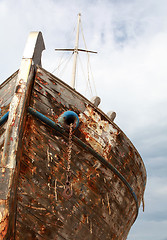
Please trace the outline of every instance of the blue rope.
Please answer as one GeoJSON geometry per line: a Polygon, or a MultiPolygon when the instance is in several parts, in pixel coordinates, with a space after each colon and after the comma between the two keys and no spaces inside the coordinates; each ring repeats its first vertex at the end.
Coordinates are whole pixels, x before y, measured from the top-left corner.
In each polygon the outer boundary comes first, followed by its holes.
{"type": "Polygon", "coordinates": [[[0,118],[0,126],[2,126],[8,119],[9,112],[8,111],[5,115],[0,118]]]}

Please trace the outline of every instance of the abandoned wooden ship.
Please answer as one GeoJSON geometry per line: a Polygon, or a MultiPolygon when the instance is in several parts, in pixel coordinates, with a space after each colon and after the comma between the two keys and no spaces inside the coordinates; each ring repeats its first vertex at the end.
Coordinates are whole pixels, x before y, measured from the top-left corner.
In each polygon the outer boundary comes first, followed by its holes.
{"type": "Polygon", "coordinates": [[[123,240],[127,238],[128,233],[138,214],[138,210],[143,197],[146,181],[146,170],[140,155],[127,137],[113,121],[113,113],[109,117],[98,108],[97,98],[92,103],[74,89],[41,67],[41,54],[45,47],[41,32],[32,32],[29,36],[22,59],[20,69],[0,85],[0,105],[1,109],[0,128],[1,163],[0,170],[0,239],[19,239],[90,240],[123,240]]]}

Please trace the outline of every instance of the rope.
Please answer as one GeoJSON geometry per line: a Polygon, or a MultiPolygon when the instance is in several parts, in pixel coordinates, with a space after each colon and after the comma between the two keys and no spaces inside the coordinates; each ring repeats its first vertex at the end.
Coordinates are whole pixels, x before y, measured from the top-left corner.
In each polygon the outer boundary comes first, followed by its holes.
{"type": "Polygon", "coordinates": [[[64,74],[64,71],[70,61],[72,57],[73,53],[68,57],[68,58],[64,60],[65,61],[61,63],[52,73],[56,71],[62,64],[65,64],[61,71],[59,73],[60,76],[63,72],[64,74]]]}
{"type": "MultiPolygon", "coordinates": [[[[54,71],[53,69],[52,74],[59,69],[61,65],[65,63],[66,61],[70,62],[68,60],[69,58],[67,58],[62,61],[63,58],[65,54],[65,52],[63,52],[60,57],[60,60],[58,62],[58,66],[54,68],[54,71]]],[[[73,29],[70,34],[69,41],[70,42],[72,38],[72,36],[74,33],[76,29],[76,25],[77,27],[76,23],[73,29]]],[[[65,68],[65,66],[60,72],[59,74],[64,71],[65,68]]],[[[72,55],[70,55],[70,59],[71,59],[72,55]]],[[[64,65],[66,66],[68,64],[64,65]]]]}
{"type": "MultiPolygon", "coordinates": [[[[95,94],[97,95],[97,92],[94,79],[92,72],[90,61],[90,55],[88,51],[87,53],[88,61],[87,62],[88,76],[88,81],[91,88],[91,86],[89,74],[89,70],[90,70],[92,78],[92,80],[94,87],[95,94]]],[[[81,25],[81,31],[84,43],[86,51],[87,50],[88,50],[85,39],[83,31],[82,22],[81,25]]]]}
{"type": "MultiPolygon", "coordinates": [[[[87,89],[89,86],[91,94],[93,97],[92,87],[91,89],[90,81],[87,81],[86,78],[84,70],[80,56],[78,55],[81,67],[85,81],[87,84],[86,83],[86,88],[85,93],[87,89]]],[[[87,94],[85,94],[85,95],[86,95],[87,94]]]]}

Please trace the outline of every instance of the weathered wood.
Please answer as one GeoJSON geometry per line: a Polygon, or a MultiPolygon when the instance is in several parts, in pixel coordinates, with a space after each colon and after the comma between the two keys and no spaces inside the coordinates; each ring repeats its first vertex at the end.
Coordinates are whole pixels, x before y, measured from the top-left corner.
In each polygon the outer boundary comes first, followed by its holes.
{"type": "Polygon", "coordinates": [[[18,73],[18,71],[15,72],[15,73],[4,82],[0,85],[0,118],[6,114],[9,110],[10,105],[12,98],[14,94],[15,85],[18,73]]]}
{"type": "MultiPolygon", "coordinates": [[[[65,154],[66,144],[63,146],[63,138],[54,133],[52,143],[50,139],[53,134],[46,127],[46,131],[42,130],[42,125],[31,121],[27,127],[27,132],[26,130],[24,141],[26,141],[24,151],[26,154],[22,161],[20,182],[19,187],[19,200],[22,195],[22,205],[25,206],[20,214],[19,223],[23,222],[27,203],[30,202],[32,203],[37,201],[44,206],[49,212],[53,210],[47,206],[53,206],[57,213],[62,209],[61,212],[62,216],[71,215],[70,210],[77,204],[80,208],[76,207],[77,212],[72,214],[80,213],[82,217],[83,208],[87,208],[85,214],[90,220],[95,233],[98,229],[95,218],[98,218],[102,209],[104,213],[104,220],[101,214],[102,222],[107,224],[108,228],[104,228],[103,232],[98,231],[98,236],[105,236],[105,239],[111,239],[111,233],[109,234],[110,225],[115,217],[111,217],[113,212],[115,214],[116,209],[120,209],[119,218],[119,222],[121,222],[122,208],[118,207],[120,203],[117,196],[121,193],[117,192],[125,187],[120,184],[120,189],[114,185],[115,180],[111,178],[109,182],[108,181],[104,182],[104,175],[98,171],[99,177],[96,176],[93,166],[95,162],[87,163],[88,160],[92,162],[92,158],[84,151],[79,151],[78,147],[74,145],[73,150],[81,152],[77,154],[73,152],[74,159],[71,166],[73,180],[74,196],[70,201],[71,203],[67,210],[64,205],[66,201],[64,202],[61,196],[63,183],[65,183],[65,154]],[[112,187],[111,195],[108,195],[109,201],[112,203],[110,208],[111,214],[110,218],[107,218],[109,222],[106,222],[106,218],[109,212],[108,205],[107,192],[112,187]],[[57,192],[59,200],[55,201],[55,193],[54,184],[56,178],[57,180],[57,192]],[[49,142],[49,153],[50,158],[49,163],[46,155],[48,146],[47,142],[49,142]],[[96,205],[98,202],[98,195],[100,192],[100,206],[96,205]],[[89,197],[83,199],[85,192],[89,193],[89,197]],[[93,219],[91,212],[97,215],[93,219]],[[33,186],[28,191],[27,186],[33,186]],[[45,205],[45,201],[51,202],[45,205]],[[63,213],[62,211],[67,211],[67,214],[63,213]],[[55,147],[60,150],[56,151],[55,147]],[[22,191],[25,192],[24,197],[22,191]],[[107,231],[109,235],[107,238],[107,231]],[[30,201],[30,197],[33,199],[30,201]],[[60,208],[60,202],[62,206],[60,208]],[[108,189],[106,188],[108,184],[108,189]],[[21,215],[23,219],[21,220],[21,215]],[[80,186],[79,180],[81,184],[80,186]]],[[[125,200],[128,193],[125,188],[122,198],[123,203],[126,203],[127,209],[127,213],[124,209],[124,214],[129,214],[128,198],[125,200]]],[[[66,227],[61,229],[61,234],[69,226],[69,222],[66,227]]],[[[44,220],[46,213],[40,217],[44,220]]],[[[112,232],[117,230],[116,225],[112,231],[112,232]]],[[[68,239],[74,239],[69,237],[71,233],[68,233],[68,239]]],[[[18,228],[18,232],[21,232],[22,228],[18,228]]],[[[123,214],[122,221],[126,218],[123,214]]],[[[29,210],[31,213],[31,206],[29,206],[29,210]]],[[[38,209],[36,209],[36,213],[38,216],[38,209]]],[[[87,232],[91,232],[89,228],[87,232]]],[[[135,211],[135,204],[134,206],[134,213],[135,211]]],[[[110,178],[112,175],[110,172],[110,178]]],[[[53,211],[52,214],[56,214],[53,211]]]]}
{"type": "MultiPolygon", "coordinates": [[[[73,194],[72,198],[67,201],[61,196],[64,188],[66,179],[67,155],[66,151],[68,143],[68,138],[53,130],[33,118],[29,115],[24,135],[24,144],[19,187],[18,198],[21,205],[20,213],[17,226],[17,238],[23,230],[24,218],[28,211],[31,215],[32,219],[36,223],[35,228],[29,224],[29,231],[38,236],[39,232],[41,237],[55,239],[50,235],[52,231],[59,240],[59,234],[65,239],[113,239],[121,240],[126,239],[130,227],[133,223],[136,215],[136,206],[131,194],[126,187],[118,177],[108,169],[100,164],[97,159],[84,149],[73,143],[71,170],[72,176],[73,194]],[[54,231],[45,223],[47,214],[61,220],[61,225],[55,225],[54,231]],[[45,231],[41,231],[40,223],[36,222],[36,218],[43,222],[45,231]],[[38,206],[44,207],[43,212],[38,206]]],[[[143,178],[145,182],[145,169],[142,168],[141,159],[136,150],[131,143],[118,127],[107,118],[100,110],[93,108],[93,105],[76,92],[72,92],[72,90],[63,83],[44,70],[39,68],[36,75],[30,103],[32,107],[36,109],[46,116],[56,122],[60,114],[69,109],[75,111],[80,117],[81,122],[79,128],[74,134],[101,154],[119,170],[126,178],[133,188],[137,195],[139,205],[144,190],[143,178]],[[108,148],[108,138],[111,142],[108,148]],[[98,130],[97,122],[101,126],[98,130]]]]}
{"type": "MultiPolygon", "coordinates": [[[[35,33],[31,34],[25,49],[25,53],[21,63],[21,67],[17,76],[16,84],[14,88],[14,96],[13,93],[13,86],[9,86],[11,89],[9,95],[13,95],[10,105],[9,112],[9,116],[6,128],[4,139],[5,139],[4,144],[0,166],[1,173],[1,184],[4,183],[2,189],[0,189],[0,202],[6,201],[3,205],[0,210],[0,234],[3,234],[3,239],[12,239],[14,236],[15,227],[16,201],[16,193],[17,181],[19,170],[19,164],[21,153],[22,137],[25,119],[26,107],[31,89],[33,79],[34,69],[34,62],[39,65],[40,61],[41,53],[43,51],[44,47],[43,41],[41,33],[35,33]],[[1,218],[4,212],[6,213],[5,234],[3,228],[4,222],[1,218]],[[27,51],[29,48],[33,50],[29,55],[27,51]]],[[[6,88],[8,89],[8,79],[5,84],[2,85],[2,90],[6,88]]]]}
{"type": "MultiPolygon", "coordinates": [[[[53,181],[54,177],[58,178],[58,189],[57,191],[61,193],[59,189],[59,186],[63,186],[59,183],[59,181],[62,175],[63,179],[62,178],[61,182],[65,182],[65,168],[62,162],[62,166],[58,165],[57,171],[53,164],[55,160],[51,159],[53,160],[50,162],[51,167],[48,167],[48,163],[46,158],[45,168],[44,169],[44,164],[42,156],[40,158],[38,157],[42,154],[41,151],[37,151],[35,155],[32,159],[36,158],[35,159],[32,164],[31,159],[29,159],[27,165],[26,163],[26,167],[21,167],[21,169],[26,169],[26,173],[25,170],[22,172],[23,176],[27,176],[27,180],[32,182],[29,186],[33,186],[33,189],[29,190],[29,195],[33,195],[34,199],[32,202],[33,202],[38,198],[36,194],[39,192],[39,193],[41,197],[37,200],[40,201],[42,205],[43,203],[44,205],[44,196],[47,201],[49,200],[47,196],[51,194],[55,200],[54,191],[54,181],[53,182],[50,178],[50,191],[48,186],[45,187],[45,183],[49,181],[45,179],[47,173],[47,176],[53,176],[53,181]],[[32,171],[33,167],[35,168],[35,172],[32,171]],[[42,191],[43,193],[42,195],[41,196],[42,191]],[[33,183],[34,181],[35,185],[33,183]],[[43,198],[42,196],[44,194],[43,198]],[[49,173],[51,172],[52,174],[49,173]],[[40,191],[38,190],[41,189],[40,191]]],[[[33,131],[29,135],[33,137],[29,140],[31,143],[31,148],[29,145],[29,150],[28,149],[26,145],[25,144],[25,149],[28,155],[32,156],[34,152],[30,153],[30,150],[33,145],[33,148],[37,148],[38,147],[33,144],[39,139],[39,136],[34,133],[35,139],[33,136],[34,128],[33,131]]],[[[68,204],[68,211],[67,207],[63,206],[61,212],[66,210],[66,212],[67,213],[62,215],[65,216],[70,213],[70,207],[72,210],[74,205],[76,204],[78,205],[79,198],[77,196],[75,199],[75,204],[74,203],[74,198],[71,205],[71,208],[68,204]]],[[[47,205],[48,206],[54,205],[55,207],[56,212],[59,212],[59,203],[58,205],[56,200],[55,203],[53,202],[47,205]]],[[[83,204],[80,200],[80,215],[82,215],[83,209],[83,204]]],[[[85,206],[89,209],[88,210],[89,215],[92,211],[88,206],[89,206],[88,202],[85,206]]],[[[47,139],[47,137],[44,142],[42,139],[43,139],[42,135],[40,133],[40,138],[44,144],[47,139]]],[[[70,231],[73,232],[71,224],[69,224],[65,227],[69,226],[71,227],[70,231]]],[[[75,165],[72,171],[76,172],[76,168],[75,165]]],[[[95,202],[96,196],[92,202],[92,203],[95,202]]],[[[22,185],[19,189],[24,189],[22,185]]],[[[24,216],[24,212],[22,212],[21,216],[24,216]]],[[[28,198],[28,195],[26,195],[26,198],[28,198]]],[[[26,186],[29,184],[25,183],[26,186]]],[[[29,129],[28,127],[29,131],[32,131],[29,129]]],[[[98,214],[96,217],[98,218],[98,214]]],[[[21,196],[20,193],[19,196],[21,196]]],[[[52,199],[52,197],[49,198],[52,199]]],[[[45,149],[44,152],[45,154],[45,149]]],[[[89,233],[89,228],[88,231],[89,233]]],[[[96,239],[98,238],[93,238],[96,239]]],[[[25,178],[24,181],[25,182],[25,178]]]]}
{"type": "Polygon", "coordinates": [[[5,91],[4,100],[2,101],[4,112],[8,111],[10,103],[10,112],[8,121],[0,129],[0,145],[3,146],[0,173],[0,239],[34,239],[81,240],[110,240],[125,240],[130,229],[136,218],[145,188],[146,178],[146,171],[141,157],[131,142],[116,124],[96,106],[59,79],[37,65],[41,63],[41,53],[44,47],[41,33],[32,33],[25,50],[14,91],[4,84],[4,88],[10,90],[9,99],[5,91]],[[27,108],[29,104],[33,108],[56,123],[60,115],[67,110],[71,110],[78,114],[80,122],[79,127],[73,132],[70,171],[69,180],[73,190],[71,197],[66,199],[63,194],[67,183],[67,175],[69,143],[68,133],[62,126],[61,131],[46,122],[40,121],[36,115],[27,114],[27,108]]]}
{"type": "Polygon", "coordinates": [[[41,72],[39,68],[36,78],[34,89],[36,90],[34,93],[34,101],[31,105],[35,108],[39,109],[41,113],[45,115],[50,117],[54,122],[62,112],[69,109],[74,111],[78,113],[81,112],[80,119],[82,118],[83,123],[82,124],[84,131],[80,132],[83,136],[79,135],[81,139],[85,138],[86,142],[92,146],[98,152],[107,158],[109,162],[113,163],[116,168],[124,175],[130,184],[132,184],[133,188],[138,188],[138,184],[143,183],[146,178],[142,171],[143,167],[143,163],[139,155],[132,144],[122,131],[112,122],[110,120],[110,127],[109,125],[107,116],[98,109],[99,116],[93,110],[91,103],[84,98],[82,102],[82,96],[76,92],[71,94],[71,88],[67,87],[64,83],[60,81],[49,73],[46,76],[46,71],[41,72]],[[94,138],[88,136],[93,134],[94,138]],[[48,91],[49,85],[50,87],[51,91],[48,91]],[[46,102],[47,107],[43,106],[46,102]],[[105,137],[101,137],[102,133],[105,137]],[[107,140],[111,139],[109,143],[107,140]],[[43,94],[38,94],[40,92],[43,94]],[[41,97],[41,95],[46,97],[41,97]],[[136,183],[136,178],[138,180],[136,183]],[[103,130],[99,129],[102,128],[103,130]]]}

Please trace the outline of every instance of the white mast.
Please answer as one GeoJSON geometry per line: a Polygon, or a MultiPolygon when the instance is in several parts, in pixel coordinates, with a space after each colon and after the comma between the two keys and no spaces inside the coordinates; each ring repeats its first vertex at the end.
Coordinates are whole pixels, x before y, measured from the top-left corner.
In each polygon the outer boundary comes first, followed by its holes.
{"type": "Polygon", "coordinates": [[[72,75],[71,86],[74,90],[75,88],[75,84],[76,74],[77,60],[78,52],[80,51],[90,53],[98,53],[96,52],[83,49],[79,49],[78,47],[79,43],[79,34],[81,19],[81,13],[79,13],[78,16],[77,30],[76,37],[75,45],[74,49],[54,49],[57,51],[73,51],[74,56],[73,65],[72,75]]]}
{"type": "Polygon", "coordinates": [[[79,28],[81,15],[79,12],[78,16],[78,20],[77,29],[76,38],[74,51],[74,55],[73,68],[72,74],[71,87],[75,89],[75,85],[76,71],[77,59],[78,51],[79,35],[79,28]]]}

